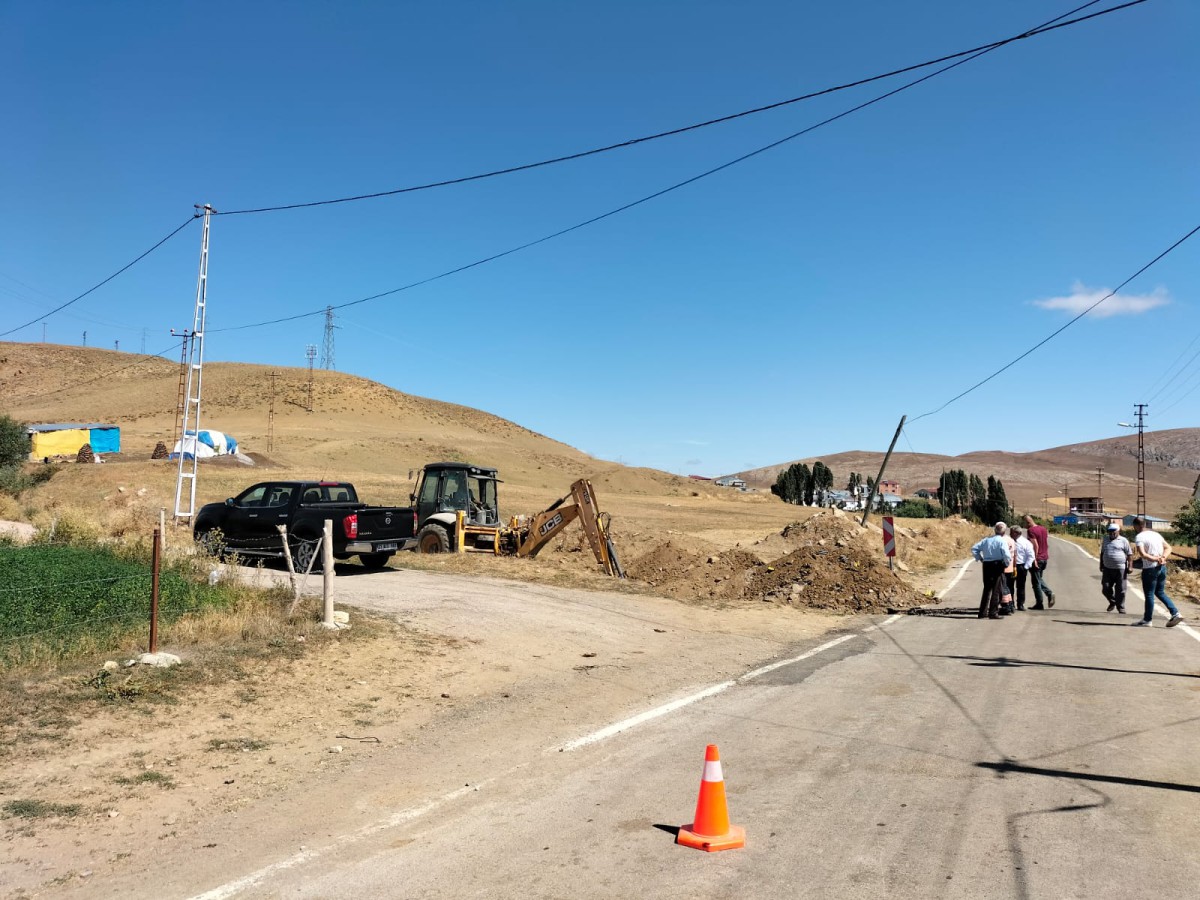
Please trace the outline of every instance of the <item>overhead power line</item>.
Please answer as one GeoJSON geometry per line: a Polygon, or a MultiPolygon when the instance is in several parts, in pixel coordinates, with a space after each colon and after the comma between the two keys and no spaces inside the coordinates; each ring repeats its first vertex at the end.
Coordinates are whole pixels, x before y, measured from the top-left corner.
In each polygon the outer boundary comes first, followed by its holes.
{"type": "Polygon", "coordinates": [[[912,421],[916,421],[937,414],[1009,369],[1073,325],[1089,313],[1114,296],[1123,288],[1153,266],[1194,235],[1200,230],[1199,224],[1135,272],[1114,289],[1024,352],[985,378],[950,399],[935,409],[917,416],[912,421]]]}
{"type": "Polygon", "coordinates": [[[240,215],[282,211],[348,203],[440,188],[493,178],[576,160],[714,126],[922,69],[942,63],[991,51],[1000,47],[1142,4],[1148,0],[1134,0],[1067,21],[1059,20],[1097,4],[1100,0],[1090,1],[1043,25],[1020,34],[922,62],[749,109],[696,123],[570,154],[466,176],[386,190],[329,199],[224,211],[215,215],[240,215]]]}
{"type": "MultiPolygon", "coordinates": [[[[209,329],[210,333],[243,330],[294,321],[358,305],[413,289],[489,263],[563,236],[629,210],[732,167],[909,89],[990,52],[1003,44],[997,43],[873,98],[768,144],[665,188],[621,206],[539,238],[426,278],[402,286],[336,305],[328,305],[319,309],[264,321],[216,329],[209,329]]],[[[1028,32],[1033,33],[1098,2],[1098,0],[1080,6],[1028,32]]]]}
{"type": "Polygon", "coordinates": [[[159,241],[130,262],[87,290],[68,301],[40,316],[15,328],[0,333],[0,337],[4,337],[46,319],[77,302],[112,280],[148,256],[180,232],[199,216],[193,215],[159,241]]]}
{"type": "MultiPolygon", "coordinates": [[[[1166,391],[1188,368],[1200,355],[1200,350],[1197,350],[1165,383],[1153,394],[1147,399],[1147,403],[1152,403],[1155,399],[1166,391]]],[[[1192,346],[1190,343],[1188,349],[1192,346]]]]}

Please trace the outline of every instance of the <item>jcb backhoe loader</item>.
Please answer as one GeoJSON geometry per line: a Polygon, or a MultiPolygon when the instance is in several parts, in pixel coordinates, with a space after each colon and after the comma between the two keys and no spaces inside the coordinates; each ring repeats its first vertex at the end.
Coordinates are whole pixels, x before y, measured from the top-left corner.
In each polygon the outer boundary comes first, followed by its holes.
{"type": "Polygon", "coordinates": [[[497,469],[459,463],[444,462],[425,465],[412,497],[418,520],[417,550],[424,553],[479,551],[526,557],[534,556],[577,517],[598,562],[609,576],[625,578],[608,531],[610,516],[600,511],[590,482],[583,478],[572,484],[571,491],[544,511],[532,516],[514,516],[504,525],[499,520],[497,469]]]}

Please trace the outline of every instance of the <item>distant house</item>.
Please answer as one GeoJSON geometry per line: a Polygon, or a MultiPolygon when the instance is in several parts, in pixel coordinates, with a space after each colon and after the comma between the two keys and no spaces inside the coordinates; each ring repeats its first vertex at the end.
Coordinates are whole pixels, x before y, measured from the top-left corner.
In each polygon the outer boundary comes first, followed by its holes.
{"type": "Polygon", "coordinates": [[[1068,505],[1070,510],[1077,513],[1103,513],[1103,500],[1099,497],[1070,497],[1068,505]]]}
{"type": "Polygon", "coordinates": [[[880,497],[880,501],[888,508],[893,509],[902,502],[902,497],[894,493],[883,493],[880,497]]]}
{"type": "Polygon", "coordinates": [[[877,489],[880,494],[890,494],[899,496],[903,493],[899,482],[892,480],[883,480],[877,484],[877,489]]]}
{"type": "Polygon", "coordinates": [[[742,489],[746,488],[746,481],[735,476],[725,476],[714,480],[714,484],[718,486],[742,489]]]}
{"type": "Polygon", "coordinates": [[[916,497],[927,500],[938,500],[939,490],[935,486],[934,488],[924,488],[918,489],[915,493],[916,497]]]}
{"type": "MultiPolygon", "coordinates": [[[[1155,531],[1165,531],[1170,529],[1171,523],[1169,520],[1153,516],[1147,515],[1144,517],[1151,529],[1155,531]]],[[[1122,517],[1122,522],[1125,527],[1132,527],[1135,516],[1131,514],[1122,517]]]]}

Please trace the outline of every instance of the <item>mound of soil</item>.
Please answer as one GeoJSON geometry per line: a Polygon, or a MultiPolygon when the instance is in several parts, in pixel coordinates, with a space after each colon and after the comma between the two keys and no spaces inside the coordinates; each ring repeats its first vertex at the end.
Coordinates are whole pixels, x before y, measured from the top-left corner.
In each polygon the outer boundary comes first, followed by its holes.
{"type": "Polygon", "coordinates": [[[649,584],[664,595],[683,600],[724,603],[759,600],[784,605],[843,612],[884,612],[891,609],[907,609],[921,604],[921,596],[889,570],[878,546],[878,529],[863,528],[843,514],[819,514],[805,522],[787,526],[780,534],[762,542],[794,548],[768,564],[749,551],[736,549],[709,556],[667,540],[659,542],[625,566],[628,575],[649,584]]]}

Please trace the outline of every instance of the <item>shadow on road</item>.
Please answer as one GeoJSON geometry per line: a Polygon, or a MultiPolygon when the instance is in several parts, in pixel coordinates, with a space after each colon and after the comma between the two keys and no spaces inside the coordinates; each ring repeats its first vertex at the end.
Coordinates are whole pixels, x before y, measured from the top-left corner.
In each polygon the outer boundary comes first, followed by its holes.
{"type": "MultiPolygon", "coordinates": [[[[1200,786],[1112,775],[1105,775],[1058,769],[1042,768],[1022,765],[1014,762],[977,762],[975,767],[993,770],[1002,774],[1024,774],[1063,778],[1074,780],[1099,782],[1195,793],[1200,793],[1200,786]]],[[[1063,811],[1071,810],[1076,807],[1062,807],[1063,811]]]]}
{"type": "Polygon", "coordinates": [[[1147,670],[1134,670],[1128,669],[1020,659],[1005,657],[983,657],[964,655],[941,655],[935,658],[955,659],[967,661],[970,666],[1007,668],[1036,667],[1062,668],[1125,674],[1141,674],[1200,679],[1200,675],[1196,674],[1147,670]]]}

